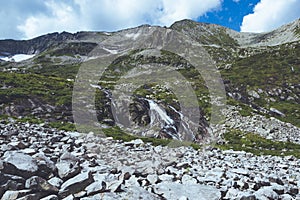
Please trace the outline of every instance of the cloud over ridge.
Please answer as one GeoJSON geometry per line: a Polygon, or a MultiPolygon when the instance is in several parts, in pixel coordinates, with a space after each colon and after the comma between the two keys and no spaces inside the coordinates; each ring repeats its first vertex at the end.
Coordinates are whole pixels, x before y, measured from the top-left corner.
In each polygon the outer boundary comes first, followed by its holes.
{"type": "Polygon", "coordinates": [[[241,27],[241,32],[265,32],[270,31],[282,25],[292,21],[299,17],[300,7],[300,0],[261,0],[254,8],[253,13],[244,16],[243,21],[241,27]]]}
{"type": "MultiPolygon", "coordinates": [[[[188,4],[186,0],[157,0],[153,1],[149,0],[61,0],[47,0],[43,1],[35,0],[27,0],[28,4],[32,4],[32,8],[37,8],[34,10],[23,10],[22,16],[10,16],[10,19],[7,19],[15,29],[10,30],[18,33],[18,35],[24,38],[32,38],[49,32],[64,31],[74,32],[84,30],[113,31],[148,23],[148,24],[168,26],[174,22],[185,18],[192,19],[196,19],[209,11],[221,7],[222,0],[188,0],[188,4]]],[[[22,0],[13,0],[2,3],[2,7],[8,7],[12,4],[18,5],[22,0]]],[[[0,18],[5,17],[0,14],[0,18]]]]}

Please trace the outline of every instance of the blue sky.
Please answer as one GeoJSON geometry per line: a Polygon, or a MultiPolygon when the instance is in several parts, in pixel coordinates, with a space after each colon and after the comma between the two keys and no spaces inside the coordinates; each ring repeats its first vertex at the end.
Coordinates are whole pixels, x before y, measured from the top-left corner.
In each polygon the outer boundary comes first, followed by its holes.
{"type": "Polygon", "coordinates": [[[52,32],[59,32],[66,31],[70,32],[85,31],[114,31],[126,28],[134,27],[145,24],[169,26],[176,21],[184,19],[192,19],[196,21],[203,22],[213,23],[228,27],[237,31],[250,32],[264,32],[272,30],[284,24],[291,22],[300,17],[300,0],[0,0],[0,39],[26,39],[36,37],[40,35],[52,32]]]}
{"type": "Polygon", "coordinates": [[[238,1],[228,0],[223,0],[221,8],[217,9],[213,11],[209,12],[202,16],[197,18],[197,21],[202,22],[213,23],[228,27],[237,31],[240,31],[240,28],[242,24],[243,18],[245,16],[252,13],[255,6],[261,0],[242,0],[238,1]]]}

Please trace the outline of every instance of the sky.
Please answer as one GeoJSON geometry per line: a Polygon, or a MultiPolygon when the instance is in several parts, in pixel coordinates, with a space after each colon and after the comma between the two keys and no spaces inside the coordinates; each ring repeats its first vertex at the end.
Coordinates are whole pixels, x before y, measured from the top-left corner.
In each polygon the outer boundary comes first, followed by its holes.
{"type": "Polygon", "coordinates": [[[0,0],[0,39],[27,39],[36,37],[47,33],[68,31],[73,33],[79,31],[114,31],[126,28],[134,27],[145,24],[165,26],[169,26],[176,21],[184,19],[191,19],[200,22],[205,22],[218,24],[238,31],[247,32],[265,32],[270,31],[282,25],[293,21],[300,18],[300,0],[0,0]]]}

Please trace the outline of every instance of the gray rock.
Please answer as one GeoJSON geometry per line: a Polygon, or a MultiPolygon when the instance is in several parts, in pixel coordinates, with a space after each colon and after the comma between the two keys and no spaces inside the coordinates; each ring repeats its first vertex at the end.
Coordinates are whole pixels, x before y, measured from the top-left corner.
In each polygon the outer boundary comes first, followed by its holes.
{"type": "Polygon", "coordinates": [[[93,195],[95,194],[104,192],[106,189],[106,183],[103,181],[97,181],[93,183],[86,187],[85,190],[88,196],[93,195]]]}
{"type": "Polygon", "coordinates": [[[127,142],[124,143],[125,146],[139,146],[145,143],[140,139],[137,139],[127,142]]]}
{"type": "Polygon", "coordinates": [[[241,194],[240,197],[241,195],[240,200],[257,200],[255,196],[256,195],[250,194],[241,194]]]}
{"type": "Polygon", "coordinates": [[[279,195],[284,194],[285,187],[281,185],[274,183],[270,186],[273,190],[274,191],[279,195]]]}
{"type": "Polygon", "coordinates": [[[256,91],[252,90],[250,90],[249,92],[248,90],[248,95],[258,99],[260,98],[260,96],[256,91]]]}
{"type": "Polygon", "coordinates": [[[231,171],[234,173],[241,175],[247,176],[249,172],[250,171],[240,168],[236,169],[232,169],[231,171]]]}
{"type": "Polygon", "coordinates": [[[148,180],[150,184],[155,184],[158,180],[158,176],[155,174],[150,174],[147,176],[147,180],[148,180]]]}
{"type": "Polygon", "coordinates": [[[58,188],[54,186],[49,183],[44,179],[40,177],[36,176],[34,176],[26,180],[25,187],[28,189],[32,189],[34,191],[43,191],[51,194],[52,193],[56,193],[58,192],[58,188]]]}
{"type": "Polygon", "coordinates": [[[107,189],[108,189],[112,192],[120,192],[122,191],[121,186],[121,185],[123,181],[121,180],[116,180],[114,181],[113,181],[109,183],[107,183],[107,189]]]}
{"type": "Polygon", "coordinates": [[[80,173],[79,159],[75,156],[72,154],[68,152],[66,152],[61,156],[59,161],[56,165],[58,172],[59,177],[65,180],[73,177],[80,173]]]}
{"type": "Polygon", "coordinates": [[[63,200],[75,200],[74,196],[72,194],[62,199],[63,200]]]}
{"type": "Polygon", "coordinates": [[[297,195],[299,193],[299,189],[297,187],[293,187],[289,189],[288,193],[292,195],[297,195]]]}
{"type": "Polygon", "coordinates": [[[271,106],[270,111],[272,112],[283,117],[285,117],[285,114],[275,108],[272,108],[271,106]]]}
{"type": "Polygon", "coordinates": [[[290,195],[288,194],[284,194],[280,196],[281,200],[293,200],[294,198],[290,195]]]}
{"type": "Polygon", "coordinates": [[[59,193],[62,197],[66,197],[67,195],[76,193],[82,191],[89,185],[94,181],[93,177],[91,173],[92,172],[85,172],[80,174],[68,180],[62,184],[59,193]]]}
{"type": "Polygon", "coordinates": [[[197,182],[197,180],[189,175],[185,174],[186,175],[183,175],[181,180],[182,182],[182,184],[196,184],[197,182]]]}
{"type": "Polygon", "coordinates": [[[80,192],[73,194],[74,198],[79,198],[79,199],[85,196],[86,196],[87,192],[85,191],[80,191],[80,192]]]}
{"type": "Polygon", "coordinates": [[[58,188],[63,184],[63,180],[61,180],[61,179],[57,177],[54,177],[49,180],[48,181],[50,184],[58,188]]]}
{"type": "Polygon", "coordinates": [[[26,195],[32,191],[30,190],[25,190],[13,191],[9,190],[5,192],[1,199],[2,200],[17,200],[15,199],[20,198],[26,195]]]}
{"type": "Polygon", "coordinates": [[[29,148],[25,148],[25,149],[20,150],[20,152],[25,153],[23,154],[34,155],[36,153],[36,149],[29,148]]]}
{"type": "Polygon", "coordinates": [[[224,173],[223,171],[215,171],[211,170],[213,171],[209,171],[205,173],[205,177],[197,177],[197,179],[201,182],[213,182],[217,183],[220,182],[222,177],[224,173]]]}
{"type": "Polygon", "coordinates": [[[41,198],[42,196],[43,198],[43,193],[37,192],[39,193],[29,194],[23,197],[16,199],[19,200],[40,200],[41,198]]]}
{"type": "Polygon", "coordinates": [[[158,176],[159,180],[164,181],[164,182],[167,181],[171,181],[175,178],[173,177],[175,176],[167,174],[163,174],[158,176]]]}
{"type": "Polygon", "coordinates": [[[6,151],[3,157],[3,170],[1,170],[5,173],[16,175],[26,178],[28,178],[32,176],[38,172],[38,166],[36,160],[34,160],[31,156],[15,151],[8,151],[7,153],[6,151]]]}
{"type": "Polygon", "coordinates": [[[121,194],[122,198],[120,199],[134,199],[151,200],[157,200],[161,199],[158,195],[152,194],[146,190],[141,187],[131,186],[133,187],[125,188],[125,191],[121,194]]]}
{"type": "Polygon", "coordinates": [[[101,194],[97,194],[92,196],[81,198],[81,200],[101,200],[99,199],[104,200],[111,200],[122,199],[120,195],[121,194],[111,193],[103,193],[101,194]]]}
{"type": "Polygon", "coordinates": [[[263,187],[259,189],[259,190],[254,193],[254,195],[255,195],[257,199],[266,199],[264,198],[271,199],[278,199],[278,195],[274,190],[273,192],[273,188],[270,186],[265,186],[267,187],[263,187]]]}
{"type": "Polygon", "coordinates": [[[167,199],[177,199],[181,197],[186,197],[187,199],[204,200],[210,199],[211,200],[217,200],[221,198],[221,194],[219,190],[214,187],[210,186],[195,184],[191,184],[185,185],[178,183],[169,183],[164,182],[157,184],[154,188],[155,193],[162,196],[167,199]]]}
{"type": "Polygon", "coordinates": [[[51,195],[47,196],[43,198],[39,199],[42,200],[59,200],[58,196],[54,195],[51,195]]]}
{"type": "Polygon", "coordinates": [[[226,199],[236,199],[239,195],[239,190],[232,188],[230,188],[227,192],[225,198],[226,199]]]}

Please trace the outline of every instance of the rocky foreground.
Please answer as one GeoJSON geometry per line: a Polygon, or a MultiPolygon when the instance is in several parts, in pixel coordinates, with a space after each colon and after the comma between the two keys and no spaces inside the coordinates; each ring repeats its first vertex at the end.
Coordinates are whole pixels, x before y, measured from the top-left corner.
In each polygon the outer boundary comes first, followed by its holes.
{"type": "Polygon", "coordinates": [[[83,134],[59,131],[40,125],[23,124],[14,122],[6,123],[3,120],[0,124],[0,170],[0,195],[2,200],[50,200],[63,199],[67,200],[80,199],[88,200],[109,199],[178,199],[182,200],[247,199],[300,199],[300,160],[292,156],[285,157],[263,156],[256,156],[250,153],[229,151],[223,151],[209,147],[199,151],[194,150],[189,147],[172,148],[159,146],[155,147],[138,140],[127,142],[115,141],[110,138],[102,138],[91,133],[83,134]]]}

